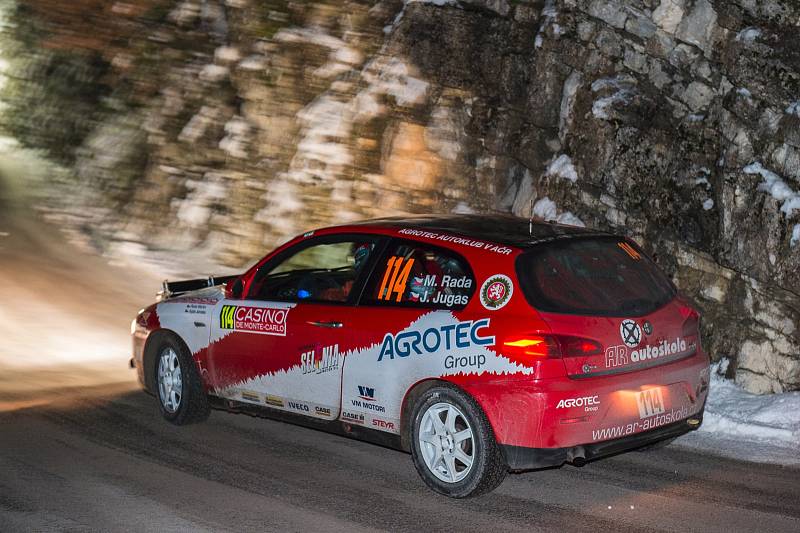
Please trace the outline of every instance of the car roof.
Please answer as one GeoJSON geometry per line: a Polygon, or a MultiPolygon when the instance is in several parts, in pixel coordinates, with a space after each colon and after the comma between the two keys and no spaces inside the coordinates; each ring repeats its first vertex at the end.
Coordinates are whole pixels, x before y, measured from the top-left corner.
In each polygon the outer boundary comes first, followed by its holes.
{"type": "Polygon", "coordinates": [[[577,236],[586,236],[595,235],[599,236],[610,235],[607,233],[582,227],[550,223],[537,218],[529,219],[506,214],[460,214],[456,215],[428,215],[393,217],[368,220],[351,224],[355,226],[391,229],[412,229],[436,232],[445,232],[482,240],[495,242],[503,245],[523,248],[544,242],[577,236]]]}

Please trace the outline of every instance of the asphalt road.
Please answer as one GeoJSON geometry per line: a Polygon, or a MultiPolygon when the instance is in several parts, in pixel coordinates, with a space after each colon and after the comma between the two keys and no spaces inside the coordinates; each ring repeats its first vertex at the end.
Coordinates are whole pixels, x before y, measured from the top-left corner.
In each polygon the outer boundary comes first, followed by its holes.
{"type": "Polygon", "coordinates": [[[650,531],[799,531],[800,523],[800,470],[751,464],[693,453],[675,446],[647,453],[629,453],[578,468],[570,467],[512,476],[494,493],[473,500],[455,501],[433,494],[419,480],[408,455],[380,447],[279,422],[215,411],[205,424],[179,428],[161,421],[154,399],[130,384],[50,391],[50,404],[0,412],[0,531],[46,530],[149,531],[340,531],[377,530],[406,531],[650,531]]]}
{"type": "Polygon", "coordinates": [[[0,531],[356,531],[365,530],[418,531],[704,531],[800,531],[800,469],[735,461],[681,448],[677,443],[658,451],[625,454],[577,468],[567,467],[509,477],[497,491],[477,499],[454,501],[430,492],[418,477],[408,454],[279,422],[215,411],[205,424],[177,428],[161,420],[155,400],[140,390],[127,366],[128,324],[133,311],[153,293],[152,280],[69,246],[58,232],[36,220],[12,184],[0,182],[0,425],[0,531]]]}

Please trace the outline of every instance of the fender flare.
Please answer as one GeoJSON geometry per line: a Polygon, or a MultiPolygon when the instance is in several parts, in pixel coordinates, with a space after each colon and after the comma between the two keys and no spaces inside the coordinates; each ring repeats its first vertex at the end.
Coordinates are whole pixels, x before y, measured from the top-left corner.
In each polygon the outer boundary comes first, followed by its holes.
{"type": "Polygon", "coordinates": [[[157,351],[161,340],[165,338],[170,338],[176,342],[180,343],[189,354],[190,352],[186,343],[175,331],[164,328],[160,328],[150,332],[145,343],[142,359],[145,385],[145,389],[152,394],[156,394],[155,371],[155,367],[157,351]]]}
{"type": "Polygon", "coordinates": [[[413,407],[417,400],[426,392],[432,388],[443,385],[454,387],[472,399],[483,412],[488,420],[496,440],[497,436],[494,424],[483,404],[477,397],[462,386],[454,382],[443,378],[431,377],[419,381],[410,387],[406,392],[401,405],[401,419],[400,428],[401,446],[404,451],[410,453],[411,449],[411,437],[412,433],[411,418],[413,407]]]}

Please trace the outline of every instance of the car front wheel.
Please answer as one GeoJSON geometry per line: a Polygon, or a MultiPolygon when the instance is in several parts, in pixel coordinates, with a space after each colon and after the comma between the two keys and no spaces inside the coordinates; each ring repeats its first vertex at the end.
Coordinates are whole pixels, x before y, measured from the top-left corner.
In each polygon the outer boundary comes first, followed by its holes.
{"type": "Polygon", "coordinates": [[[490,491],[499,486],[505,477],[507,470],[492,430],[484,413],[472,398],[456,388],[448,386],[439,386],[431,389],[418,400],[413,413],[412,457],[416,468],[422,478],[430,488],[449,497],[462,498],[479,495],[490,491]]]}
{"type": "Polygon", "coordinates": [[[155,380],[161,413],[166,420],[177,425],[183,425],[203,421],[209,417],[210,409],[206,394],[195,364],[185,347],[179,342],[171,338],[165,338],[159,347],[155,367],[155,380]]]}

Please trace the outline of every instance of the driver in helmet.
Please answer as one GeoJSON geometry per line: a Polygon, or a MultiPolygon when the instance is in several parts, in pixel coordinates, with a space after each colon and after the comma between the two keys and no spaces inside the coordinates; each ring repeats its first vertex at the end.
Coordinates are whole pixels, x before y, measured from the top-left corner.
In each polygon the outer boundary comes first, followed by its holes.
{"type": "Polygon", "coordinates": [[[338,301],[342,302],[347,300],[355,280],[365,264],[373,247],[373,243],[353,243],[350,254],[353,259],[353,264],[352,277],[343,282],[340,286],[328,288],[320,292],[319,299],[329,301],[338,301]]]}

